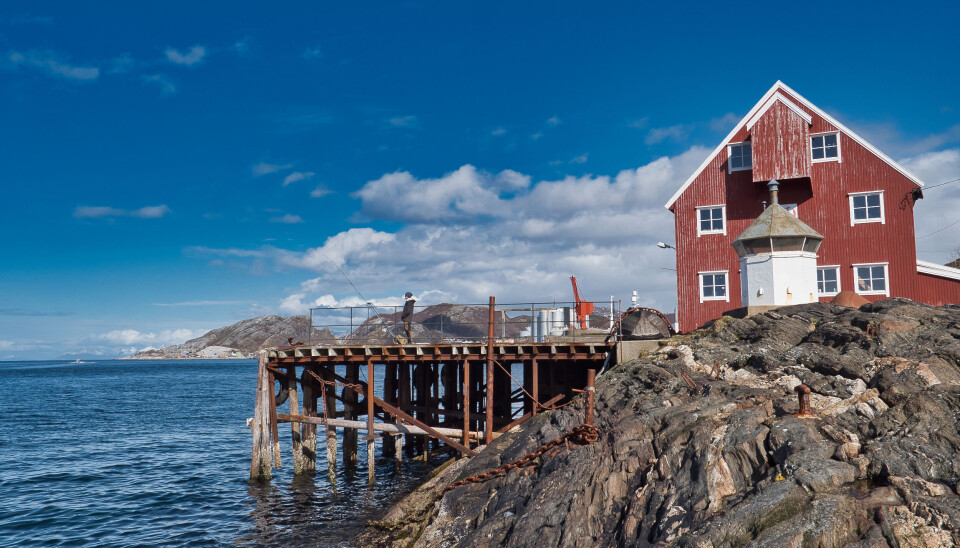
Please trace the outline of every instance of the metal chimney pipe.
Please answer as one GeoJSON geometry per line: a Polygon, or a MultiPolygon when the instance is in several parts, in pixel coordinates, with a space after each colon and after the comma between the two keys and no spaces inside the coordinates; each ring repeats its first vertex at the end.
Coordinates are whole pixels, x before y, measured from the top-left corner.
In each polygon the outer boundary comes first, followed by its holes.
{"type": "Polygon", "coordinates": [[[770,190],[771,205],[779,204],[778,200],[778,196],[779,182],[775,180],[771,180],[768,184],[769,192],[770,190]]]}

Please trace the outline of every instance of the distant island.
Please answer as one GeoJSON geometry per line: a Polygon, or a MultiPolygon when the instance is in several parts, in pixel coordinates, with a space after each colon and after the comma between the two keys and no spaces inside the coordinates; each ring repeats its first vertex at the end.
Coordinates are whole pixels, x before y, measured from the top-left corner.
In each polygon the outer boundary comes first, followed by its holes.
{"type": "MultiPolygon", "coordinates": [[[[277,315],[266,315],[240,321],[232,325],[212,330],[197,338],[189,340],[182,344],[168,346],[158,349],[149,349],[121,359],[133,359],[137,360],[154,359],[247,359],[256,357],[256,352],[264,348],[287,345],[290,338],[299,341],[305,339],[310,330],[310,316],[302,315],[284,317],[277,315]]],[[[313,330],[315,338],[332,337],[329,330],[313,330]]]]}

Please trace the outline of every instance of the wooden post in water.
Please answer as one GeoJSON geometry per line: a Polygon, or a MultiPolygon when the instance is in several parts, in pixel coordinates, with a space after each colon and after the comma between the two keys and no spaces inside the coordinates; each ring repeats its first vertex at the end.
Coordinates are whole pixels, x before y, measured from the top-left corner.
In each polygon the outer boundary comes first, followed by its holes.
{"type": "Polygon", "coordinates": [[[490,444],[492,440],[493,426],[493,412],[494,406],[493,401],[494,379],[494,333],[495,311],[495,298],[490,295],[489,302],[489,311],[488,334],[487,355],[485,409],[486,413],[485,438],[485,443],[490,444]]]}
{"type": "Polygon", "coordinates": [[[374,364],[372,359],[367,359],[367,392],[366,396],[367,412],[367,431],[368,429],[367,442],[368,480],[370,485],[373,485],[375,481],[375,440],[376,440],[374,428],[374,389],[375,385],[374,370],[374,364]]]}
{"type": "MultiPolygon", "coordinates": [[[[328,467],[328,472],[331,478],[335,477],[338,447],[338,442],[336,428],[327,424],[325,427],[326,445],[326,452],[328,467]]],[[[323,404],[327,418],[336,418],[335,386],[330,384],[323,385],[323,404]]],[[[328,369],[335,366],[330,365],[324,367],[322,378],[325,380],[332,380],[333,378],[328,369]]]]}
{"type": "MultiPolygon", "coordinates": [[[[357,453],[358,435],[357,431],[352,429],[345,429],[343,433],[343,452],[345,463],[356,463],[358,459],[357,453]]],[[[349,420],[356,419],[358,415],[358,411],[359,396],[353,388],[347,387],[342,388],[342,395],[344,402],[344,419],[349,420]]],[[[359,378],[359,364],[348,364],[346,370],[346,380],[350,383],[356,383],[359,378]]]]}
{"type": "Polygon", "coordinates": [[[281,468],[281,458],[279,444],[279,436],[277,419],[276,396],[274,389],[276,378],[273,372],[268,370],[268,374],[269,418],[272,443],[273,465],[276,468],[281,468]]]}
{"type": "MultiPolygon", "coordinates": [[[[302,473],[315,473],[316,467],[316,434],[317,428],[315,424],[303,424],[301,428],[302,433],[301,442],[302,473]]],[[[309,373],[305,367],[301,377],[304,400],[303,405],[303,415],[310,417],[317,417],[317,392],[314,388],[313,380],[309,373]]]]}
{"type": "MultiPolygon", "coordinates": [[[[301,425],[291,421],[291,440],[294,474],[297,475],[304,473],[305,469],[305,459],[302,453],[301,442],[301,425]]],[[[290,414],[300,414],[296,376],[296,366],[292,365],[288,367],[287,379],[289,390],[289,410],[290,414]]]]}
{"type": "Polygon", "coordinates": [[[267,363],[266,352],[260,351],[259,357],[254,416],[251,426],[253,442],[252,449],[250,475],[250,480],[269,480],[272,474],[270,453],[272,449],[269,440],[268,411],[265,407],[270,404],[267,390],[272,390],[273,386],[268,386],[267,363]]]}

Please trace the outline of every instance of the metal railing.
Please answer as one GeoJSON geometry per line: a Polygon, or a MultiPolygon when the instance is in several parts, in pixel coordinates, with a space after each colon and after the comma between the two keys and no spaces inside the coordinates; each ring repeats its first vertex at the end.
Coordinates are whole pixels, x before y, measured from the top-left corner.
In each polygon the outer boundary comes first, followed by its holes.
{"type": "MultiPolygon", "coordinates": [[[[409,339],[400,316],[404,305],[380,306],[369,303],[365,306],[339,307],[319,307],[310,309],[310,328],[302,339],[308,345],[473,343],[490,340],[490,304],[443,303],[431,305],[415,305],[410,324],[411,335],[409,339]]],[[[550,302],[496,303],[493,308],[493,339],[502,342],[554,342],[603,341],[621,315],[621,301],[612,300],[603,302],[550,302]],[[585,312],[592,304],[593,309],[582,326],[578,320],[578,311],[585,312]]]]}

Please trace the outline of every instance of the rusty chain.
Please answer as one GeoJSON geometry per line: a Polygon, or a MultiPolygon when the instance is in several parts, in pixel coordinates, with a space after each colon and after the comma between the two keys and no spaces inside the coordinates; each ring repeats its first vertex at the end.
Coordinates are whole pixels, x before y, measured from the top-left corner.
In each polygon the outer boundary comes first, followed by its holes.
{"type": "Polygon", "coordinates": [[[522,468],[530,465],[537,459],[553,448],[565,443],[569,450],[569,443],[572,442],[577,445],[584,446],[596,442],[599,438],[599,431],[595,426],[584,424],[576,427],[566,434],[542,445],[536,450],[521,458],[493,469],[467,477],[452,483],[445,487],[441,494],[445,494],[451,490],[464,485],[476,483],[481,483],[498,476],[505,475],[509,470],[522,468]]]}

